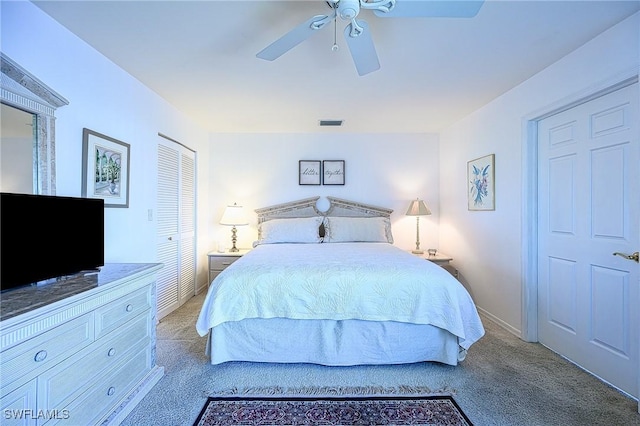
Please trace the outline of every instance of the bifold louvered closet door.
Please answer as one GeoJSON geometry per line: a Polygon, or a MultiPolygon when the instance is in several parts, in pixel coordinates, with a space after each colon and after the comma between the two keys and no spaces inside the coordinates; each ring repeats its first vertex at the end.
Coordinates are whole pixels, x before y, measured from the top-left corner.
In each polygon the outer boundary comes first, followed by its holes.
{"type": "Polygon", "coordinates": [[[158,184],[157,207],[158,259],[165,266],[158,272],[157,289],[157,301],[158,319],[162,318],[180,306],[195,294],[196,264],[195,247],[195,152],[175,142],[159,135],[158,152],[158,184]]]}

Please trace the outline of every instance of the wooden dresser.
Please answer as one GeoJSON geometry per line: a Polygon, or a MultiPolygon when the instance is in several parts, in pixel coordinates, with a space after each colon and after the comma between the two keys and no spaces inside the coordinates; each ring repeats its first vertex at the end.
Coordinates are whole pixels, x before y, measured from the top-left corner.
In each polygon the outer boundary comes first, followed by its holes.
{"type": "Polygon", "coordinates": [[[106,264],[98,274],[65,280],[41,286],[33,286],[11,290],[0,294],[0,423],[26,425],[76,425],[119,424],[164,374],[164,369],[156,365],[156,295],[155,276],[162,264],[106,264]]]}

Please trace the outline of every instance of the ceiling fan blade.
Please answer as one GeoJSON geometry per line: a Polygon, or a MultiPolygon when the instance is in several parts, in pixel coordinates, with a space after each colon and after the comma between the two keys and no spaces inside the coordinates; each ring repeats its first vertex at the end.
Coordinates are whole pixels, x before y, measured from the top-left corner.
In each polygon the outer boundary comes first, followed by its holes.
{"type": "Polygon", "coordinates": [[[483,0],[397,0],[394,7],[389,11],[382,9],[374,10],[374,14],[379,17],[441,17],[464,18],[470,18],[476,16],[485,1],[483,0]]]}
{"type": "Polygon", "coordinates": [[[293,29],[255,55],[259,58],[271,61],[276,59],[316,33],[332,20],[334,16],[320,15],[316,15],[293,29]]]}
{"type": "Polygon", "coordinates": [[[344,33],[345,39],[350,51],[359,75],[362,76],[379,69],[380,67],[376,51],[367,22],[362,20],[358,21],[354,19],[350,24],[345,27],[344,33]]]}

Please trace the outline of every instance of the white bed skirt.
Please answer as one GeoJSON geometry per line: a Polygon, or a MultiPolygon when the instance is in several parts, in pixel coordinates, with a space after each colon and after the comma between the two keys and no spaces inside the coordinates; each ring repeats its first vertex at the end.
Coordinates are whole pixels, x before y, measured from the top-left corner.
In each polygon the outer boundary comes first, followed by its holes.
{"type": "Polygon", "coordinates": [[[458,338],[444,329],[433,326],[386,321],[380,322],[357,320],[295,320],[283,318],[271,319],[247,319],[240,321],[223,323],[210,330],[207,345],[207,354],[211,356],[211,364],[218,364],[230,361],[266,362],[279,363],[309,363],[333,366],[397,364],[431,361],[454,365],[463,360],[467,352],[458,345],[458,338]]]}

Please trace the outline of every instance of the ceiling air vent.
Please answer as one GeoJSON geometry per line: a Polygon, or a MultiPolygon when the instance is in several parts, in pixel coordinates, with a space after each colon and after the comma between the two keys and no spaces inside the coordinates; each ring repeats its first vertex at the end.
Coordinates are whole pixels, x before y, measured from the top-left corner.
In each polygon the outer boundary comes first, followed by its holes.
{"type": "Polygon", "coordinates": [[[319,125],[322,126],[330,126],[337,127],[342,126],[343,122],[343,120],[319,120],[319,125]]]}

